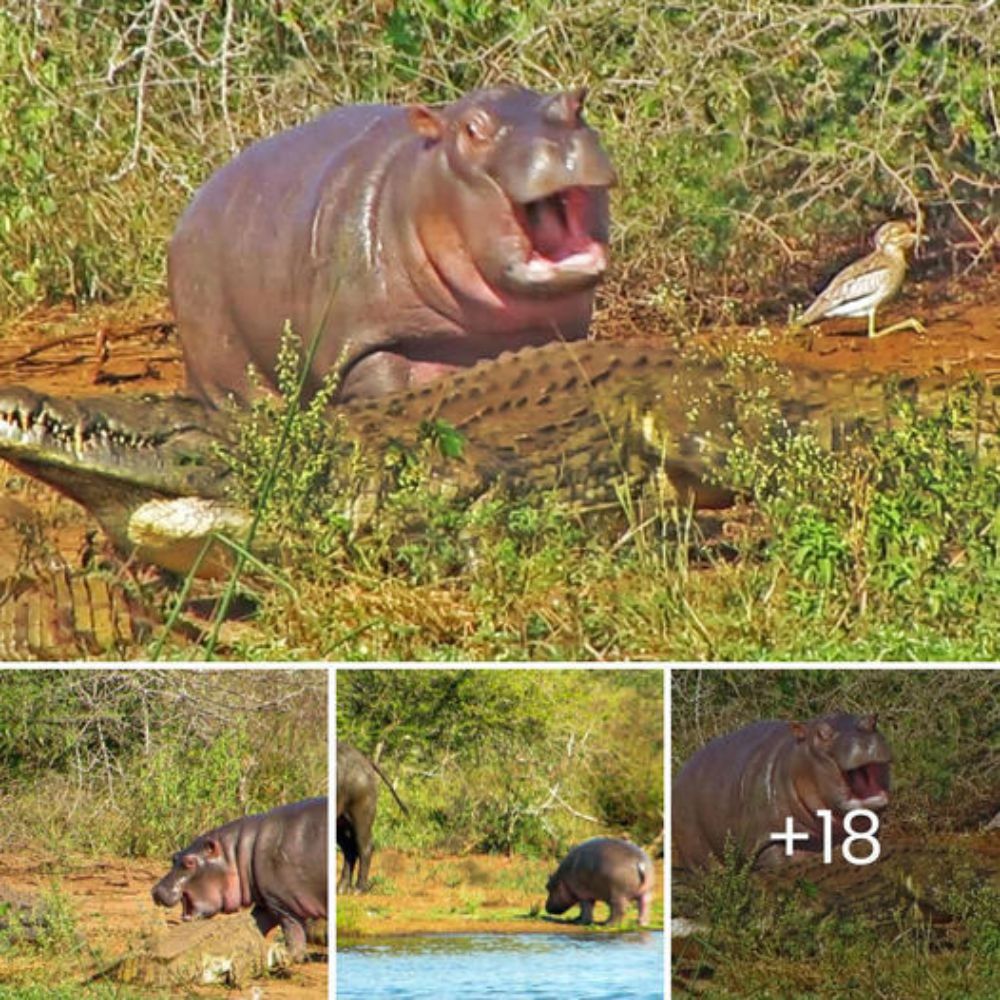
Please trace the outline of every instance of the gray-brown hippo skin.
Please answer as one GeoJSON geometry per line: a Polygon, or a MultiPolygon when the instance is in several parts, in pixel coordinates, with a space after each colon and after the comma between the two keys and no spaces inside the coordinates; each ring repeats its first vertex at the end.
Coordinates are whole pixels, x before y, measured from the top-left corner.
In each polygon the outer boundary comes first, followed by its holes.
{"type": "MultiPolygon", "coordinates": [[[[712,857],[722,859],[728,839],[760,869],[787,862],[784,841],[771,841],[771,832],[784,832],[788,815],[793,818],[795,831],[810,834],[809,841],[796,841],[795,852],[799,855],[822,850],[822,822],[816,810],[832,810],[834,843],[843,841],[842,817],[850,810],[862,808],[878,813],[888,805],[890,751],[872,716],[837,714],[807,722],[760,721],[710,741],[683,765],[672,784],[672,844],[682,866],[692,869],[705,867],[712,857]]],[[[856,829],[866,832],[868,825],[860,820],[856,829]]]]}
{"type": "Polygon", "coordinates": [[[365,892],[369,887],[369,875],[374,846],[373,829],[377,805],[379,777],[385,782],[404,815],[408,815],[408,810],[379,766],[351,745],[337,741],[337,785],[336,842],[345,857],[338,885],[338,892],[365,892]]]}
{"type": "Polygon", "coordinates": [[[596,286],[607,265],[608,189],[615,181],[614,170],[595,133],[582,121],[583,90],[547,95],[516,87],[473,92],[443,108],[362,105],[339,108],[316,120],[250,146],[206,181],[180,220],[169,250],[169,288],[185,360],[188,389],[209,403],[219,403],[229,392],[245,398],[248,362],[273,383],[274,362],[286,320],[307,345],[317,330],[322,332],[306,391],[314,392],[325,372],[340,366],[340,398],[380,395],[521,346],[586,336],[596,286]]]}
{"type": "Polygon", "coordinates": [[[545,905],[546,913],[561,914],[578,902],[580,906],[579,923],[592,924],[594,901],[601,900],[609,904],[611,911],[608,921],[609,926],[620,923],[630,902],[634,900],[638,905],[638,921],[640,926],[648,925],[655,871],[648,855],[639,847],[627,841],[613,838],[592,838],[572,848],[547,882],[548,897],[545,905]]]}
{"type": "Polygon", "coordinates": [[[155,903],[169,907],[182,903],[182,920],[233,912],[252,906],[254,919],[264,935],[280,924],[292,959],[300,962],[306,954],[305,921],[327,916],[328,855],[327,844],[328,817],[326,797],[304,800],[230,822],[196,838],[188,847],[174,855],[172,870],[151,890],[155,903]]]}

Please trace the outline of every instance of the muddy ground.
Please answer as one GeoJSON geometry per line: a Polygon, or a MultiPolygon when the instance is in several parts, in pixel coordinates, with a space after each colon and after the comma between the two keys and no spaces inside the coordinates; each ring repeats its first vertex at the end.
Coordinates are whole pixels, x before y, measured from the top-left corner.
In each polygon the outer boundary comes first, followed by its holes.
{"type": "MultiPolygon", "coordinates": [[[[20,383],[58,396],[148,392],[167,393],[182,389],[183,373],[180,352],[166,303],[159,300],[120,306],[93,306],[79,312],[67,306],[37,310],[0,326],[0,384],[20,383]]],[[[793,335],[775,323],[771,351],[779,361],[832,373],[855,370],[878,374],[911,376],[934,371],[1000,373],[1000,275],[982,275],[906,285],[901,300],[878,316],[881,326],[914,315],[928,327],[925,336],[906,331],[869,341],[864,335],[865,320],[835,320],[793,335]]],[[[79,568],[84,558],[102,550],[101,536],[95,522],[80,508],[0,461],[0,635],[4,634],[3,599],[39,576],[37,564],[24,571],[24,538],[42,536],[45,565],[79,568]]],[[[73,655],[72,649],[26,650],[26,658],[73,655]]],[[[123,646],[125,656],[142,655],[142,640],[123,646]]],[[[0,648],[0,659],[22,658],[18,650],[0,648]]],[[[649,337],[669,336],[672,331],[649,329],[649,337]]],[[[701,335],[708,339],[728,332],[714,329],[701,335]]],[[[613,338],[621,331],[601,329],[601,336],[613,338]]]]}
{"type": "MultiPolygon", "coordinates": [[[[0,953],[0,982],[34,983],[49,985],[84,981],[142,943],[143,935],[180,923],[180,906],[169,910],[153,905],[151,887],[169,870],[169,860],[104,858],[57,859],[39,854],[5,853],[0,859],[0,888],[32,897],[50,894],[55,886],[67,901],[84,946],[77,952],[66,951],[55,954],[26,945],[0,953]]],[[[145,986],[141,992],[152,997],[224,998],[231,1000],[252,996],[251,989],[257,988],[256,1000],[316,1000],[327,997],[328,953],[324,946],[309,944],[309,961],[267,978],[259,978],[237,990],[220,986],[193,987],[160,992],[145,986]]]]}
{"type": "MultiPolygon", "coordinates": [[[[516,856],[474,854],[461,856],[415,853],[386,849],[376,851],[372,865],[373,887],[369,894],[338,896],[337,941],[342,944],[369,937],[437,933],[551,933],[555,930],[571,933],[587,933],[590,929],[571,922],[579,914],[576,906],[557,918],[545,914],[546,881],[556,867],[555,863],[516,856]]],[[[651,927],[663,929],[663,888],[664,866],[662,857],[656,861],[657,877],[651,927]]],[[[596,904],[595,918],[601,922],[609,915],[606,905],[596,904]]],[[[636,908],[631,907],[624,926],[635,928],[636,908]]]]}

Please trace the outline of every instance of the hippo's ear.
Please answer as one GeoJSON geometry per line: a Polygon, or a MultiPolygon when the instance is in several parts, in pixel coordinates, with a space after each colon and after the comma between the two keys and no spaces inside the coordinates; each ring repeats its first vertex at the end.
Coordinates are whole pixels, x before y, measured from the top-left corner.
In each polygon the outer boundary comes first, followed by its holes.
{"type": "Polygon", "coordinates": [[[588,91],[586,87],[580,87],[573,90],[563,92],[553,95],[546,100],[543,112],[545,120],[554,124],[564,124],[574,127],[580,124],[583,106],[588,91]]]}
{"type": "Polygon", "coordinates": [[[206,858],[214,858],[219,857],[222,853],[221,845],[217,839],[210,837],[204,839],[203,848],[203,853],[206,858]]]}
{"type": "Polygon", "coordinates": [[[436,112],[424,105],[411,105],[407,110],[409,125],[416,133],[431,141],[439,141],[444,134],[446,126],[444,122],[436,112]]]}
{"type": "Polygon", "coordinates": [[[808,734],[807,726],[801,722],[797,721],[791,721],[789,726],[796,740],[800,742],[806,739],[808,734]]]}
{"type": "Polygon", "coordinates": [[[870,733],[875,731],[877,723],[877,717],[874,713],[863,716],[858,719],[857,727],[861,732],[870,733]]]}

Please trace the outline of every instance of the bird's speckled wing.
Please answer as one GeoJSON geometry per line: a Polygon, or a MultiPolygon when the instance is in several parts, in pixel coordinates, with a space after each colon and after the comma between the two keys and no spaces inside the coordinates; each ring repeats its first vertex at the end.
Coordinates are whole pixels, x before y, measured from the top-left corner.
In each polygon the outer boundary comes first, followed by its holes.
{"type": "Polygon", "coordinates": [[[809,323],[825,316],[850,316],[865,315],[871,307],[887,297],[886,292],[895,283],[891,274],[891,267],[885,264],[878,265],[867,257],[850,265],[838,274],[822,292],[801,318],[801,323],[809,323]]]}

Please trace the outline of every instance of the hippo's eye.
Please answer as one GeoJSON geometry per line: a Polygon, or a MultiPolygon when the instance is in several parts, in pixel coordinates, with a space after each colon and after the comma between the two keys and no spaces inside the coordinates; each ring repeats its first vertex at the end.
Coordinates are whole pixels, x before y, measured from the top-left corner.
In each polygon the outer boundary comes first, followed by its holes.
{"type": "Polygon", "coordinates": [[[184,868],[190,869],[194,869],[197,865],[196,859],[189,855],[186,855],[182,860],[182,864],[184,868]]]}
{"type": "Polygon", "coordinates": [[[467,137],[477,143],[483,143],[489,141],[496,133],[496,122],[487,112],[480,110],[464,121],[464,130],[467,137]]]}

